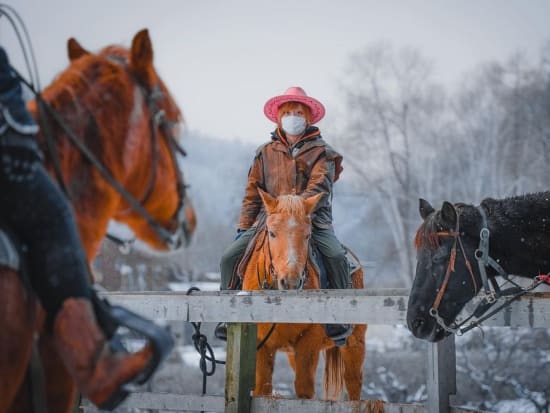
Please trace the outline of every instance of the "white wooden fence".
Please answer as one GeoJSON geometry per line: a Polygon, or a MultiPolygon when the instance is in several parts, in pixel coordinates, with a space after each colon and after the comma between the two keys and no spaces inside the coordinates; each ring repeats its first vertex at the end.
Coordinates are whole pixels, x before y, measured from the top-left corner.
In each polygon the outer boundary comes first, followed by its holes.
{"type": "MultiPolygon", "coordinates": [[[[231,325],[227,356],[227,375],[225,396],[211,396],[141,393],[132,394],[126,403],[127,407],[173,412],[193,411],[253,413],[262,412],[332,412],[336,413],[368,411],[366,402],[340,402],[262,398],[250,398],[250,381],[242,380],[243,375],[250,377],[250,351],[254,352],[256,340],[254,323],[263,322],[361,323],[391,325],[405,325],[408,289],[380,289],[373,290],[272,291],[262,292],[195,292],[191,295],[174,292],[104,293],[112,303],[123,305],[136,312],[150,318],[169,321],[214,322],[225,321],[238,324],[231,325]],[[248,357],[240,357],[241,351],[248,357]]],[[[404,405],[384,403],[386,413],[442,413],[467,411],[449,405],[449,395],[456,393],[456,372],[454,336],[441,342],[428,345],[427,360],[427,387],[428,399],[426,405],[404,405]]],[[[517,326],[539,328],[550,328],[550,295],[538,293],[521,299],[486,321],[483,325],[504,327],[517,326]]],[[[88,406],[83,411],[96,411],[88,406]]]]}

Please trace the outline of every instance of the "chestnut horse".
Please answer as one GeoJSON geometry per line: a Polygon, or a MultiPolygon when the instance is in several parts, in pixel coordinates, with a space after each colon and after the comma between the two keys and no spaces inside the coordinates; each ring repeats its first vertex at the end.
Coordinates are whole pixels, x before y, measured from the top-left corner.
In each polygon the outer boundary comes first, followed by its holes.
{"type": "MultiPolygon", "coordinates": [[[[258,323],[258,342],[264,342],[257,351],[255,395],[272,395],[272,377],[276,351],[284,351],[295,374],[295,393],[298,398],[313,398],[315,390],[315,376],[321,350],[325,350],[325,363],[324,380],[325,396],[339,399],[345,382],[349,400],[360,400],[363,366],[365,355],[365,341],[366,325],[354,325],[352,334],[348,337],[345,345],[337,347],[332,339],[327,336],[322,324],[276,324],[271,332],[273,324],[258,323]]],[[[290,287],[303,285],[303,289],[320,289],[319,275],[308,258],[309,244],[312,223],[310,215],[323,193],[305,199],[296,195],[283,195],[276,198],[259,189],[267,216],[265,230],[258,234],[258,240],[245,270],[243,284],[243,290],[259,290],[267,287],[276,289],[283,284],[290,287]]],[[[359,267],[352,275],[353,288],[363,288],[363,272],[359,267]]]]}
{"type": "MultiPolygon", "coordinates": [[[[177,162],[177,127],[181,120],[180,110],[153,66],[153,50],[147,29],[135,34],[130,50],[110,45],[97,54],[86,51],[73,38],[68,41],[69,65],[29,107],[41,125],[40,141],[47,156],[47,168],[53,173],[57,164],[58,174],[73,206],[83,246],[90,261],[97,255],[111,219],[124,223],[132,229],[136,236],[155,249],[168,250],[187,242],[195,227],[195,213],[185,193],[185,186],[177,162]],[[48,145],[55,150],[47,151],[48,134],[53,138],[48,145]]],[[[0,324],[2,331],[0,342],[0,412],[32,412],[31,401],[36,394],[29,387],[25,377],[36,334],[45,377],[45,391],[48,413],[70,412],[76,401],[77,389],[55,350],[51,336],[47,334],[40,335],[43,324],[43,313],[36,297],[23,283],[15,271],[0,267],[0,324]]]]}

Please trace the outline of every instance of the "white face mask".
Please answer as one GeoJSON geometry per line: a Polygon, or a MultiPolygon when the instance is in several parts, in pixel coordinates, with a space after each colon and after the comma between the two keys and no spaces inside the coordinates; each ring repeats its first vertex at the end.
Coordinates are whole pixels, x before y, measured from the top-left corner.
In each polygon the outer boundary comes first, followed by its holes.
{"type": "Polygon", "coordinates": [[[282,127],[286,133],[292,135],[296,136],[301,134],[305,131],[306,127],[306,122],[305,118],[299,116],[287,115],[282,118],[281,121],[282,127]]]}

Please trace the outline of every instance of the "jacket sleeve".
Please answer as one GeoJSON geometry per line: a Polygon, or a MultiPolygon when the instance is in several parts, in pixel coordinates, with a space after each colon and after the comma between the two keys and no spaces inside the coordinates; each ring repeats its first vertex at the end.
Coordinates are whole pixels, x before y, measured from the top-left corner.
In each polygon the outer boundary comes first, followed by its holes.
{"type": "MultiPolygon", "coordinates": [[[[327,145],[326,149],[319,157],[313,165],[306,189],[301,195],[306,198],[321,192],[327,193],[324,199],[331,199],[332,197],[333,184],[338,178],[342,169],[341,164],[342,160],[342,156],[333,150],[327,145]]],[[[325,203],[326,202],[319,202],[318,207],[325,203]]]]}
{"type": "Polygon", "coordinates": [[[262,201],[257,188],[259,187],[263,188],[265,187],[264,183],[263,164],[261,153],[260,151],[255,157],[252,165],[249,171],[248,178],[242,203],[238,226],[238,230],[248,230],[254,223],[262,207],[262,201]]]}

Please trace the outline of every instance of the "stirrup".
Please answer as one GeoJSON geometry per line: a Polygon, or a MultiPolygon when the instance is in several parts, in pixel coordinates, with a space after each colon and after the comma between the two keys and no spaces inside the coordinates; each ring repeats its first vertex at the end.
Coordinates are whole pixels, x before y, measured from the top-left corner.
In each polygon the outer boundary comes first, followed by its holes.
{"type": "Polygon", "coordinates": [[[92,295],[92,300],[98,321],[109,341],[112,348],[116,350],[123,348],[119,336],[115,334],[117,327],[122,326],[143,336],[151,343],[153,352],[152,358],[145,370],[138,374],[133,381],[138,384],[144,384],[149,379],[159,366],[166,358],[174,347],[174,341],[168,329],[157,325],[153,322],[123,307],[116,305],[112,305],[105,299],[100,299],[95,292],[92,295]]]}
{"type": "Polygon", "coordinates": [[[227,323],[223,322],[221,322],[216,325],[215,329],[214,334],[216,338],[223,341],[227,341],[227,323]]]}

